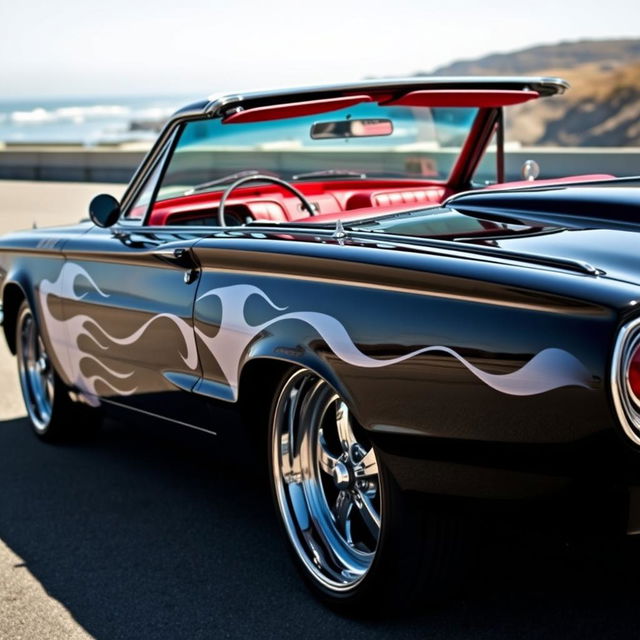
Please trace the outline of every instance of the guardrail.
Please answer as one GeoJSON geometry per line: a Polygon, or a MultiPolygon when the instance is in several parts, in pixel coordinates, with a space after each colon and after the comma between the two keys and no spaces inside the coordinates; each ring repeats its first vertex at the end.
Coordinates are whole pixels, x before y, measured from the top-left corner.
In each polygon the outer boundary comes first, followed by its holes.
{"type": "MultiPolygon", "coordinates": [[[[26,147],[0,149],[0,179],[127,183],[147,152],[143,149],[67,148],[26,147]]],[[[617,176],[640,175],[640,148],[555,148],[537,147],[506,151],[506,175],[509,180],[519,179],[521,165],[528,159],[535,159],[541,166],[540,178],[552,178],[570,175],[597,173],[609,173],[617,176]]],[[[300,151],[235,151],[216,154],[215,162],[209,162],[219,174],[229,173],[249,166],[277,172],[289,154],[295,154],[303,171],[305,164],[317,169],[317,160],[310,163],[312,152],[300,151]]],[[[339,168],[344,162],[344,153],[323,152],[323,166],[339,168]]],[[[403,170],[406,157],[404,153],[385,161],[385,168],[395,171],[403,170]]],[[[380,157],[372,153],[362,153],[359,160],[365,173],[368,164],[380,165],[380,157]]],[[[432,155],[445,166],[450,165],[452,152],[440,151],[432,155]]],[[[490,153],[482,165],[491,161],[490,153]]],[[[291,165],[291,157],[286,164],[291,165]]]]}

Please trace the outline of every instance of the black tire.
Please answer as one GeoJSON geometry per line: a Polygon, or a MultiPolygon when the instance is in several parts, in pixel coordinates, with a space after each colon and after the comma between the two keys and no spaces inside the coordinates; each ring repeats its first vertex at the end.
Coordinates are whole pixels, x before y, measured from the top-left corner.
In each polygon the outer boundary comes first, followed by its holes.
{"type": "Polygon", "coordinates": [[[296,564],[308,586],[325,603],[345,614],[375,616],[392,614],[412,607],[431,594],[439,593],[447,573],[448,561],[453,555],[453,528],[447,520],[428,514],[421,506],[401,491],[361,428],[349,426],[352,421],[345,403],[328,383],[309,370],[298,368],[289,371],[276,392],[270,416],[269,439],[269,459],[271,486],[277,514],[296,564]],[[346,500],[352,501],[350,510],[343,507],[346,500]],[[330,431],[334,426],[339,440],[330,431]],[[375,527],[376,515],[380,528],[375,527]],[[346,446],[341,434],[346,434],[346,446]]]}
{"type": "Polygon", "coordinates": [[[19,308],[16,323],[16,351],[21,389],[30,424],[35,435],[43,441],[56,442],[72,437],[93,433],[102,420],[98,410],[73,401],[69,394],[69,389],[59,377],[48,355],[32,310],[25,299],[19,308]]]}

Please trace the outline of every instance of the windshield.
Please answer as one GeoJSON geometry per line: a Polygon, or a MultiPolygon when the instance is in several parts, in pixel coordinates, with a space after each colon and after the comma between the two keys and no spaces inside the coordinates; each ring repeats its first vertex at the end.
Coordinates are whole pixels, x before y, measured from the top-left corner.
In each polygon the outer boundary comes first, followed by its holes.
{"type": "Polygon", "coordinates": [[[443,181],[447,179],[465,141],[478,111],[474,108],[384,107],[374,103],[366,103],[322,114],[256,122],[224,122],[219,119],[191,121],[184,126],[157,196],[159,201],[194,192],[223,189],[241,173],[250,170],[292,181],[339,178],[399,178],[443,181]]]}

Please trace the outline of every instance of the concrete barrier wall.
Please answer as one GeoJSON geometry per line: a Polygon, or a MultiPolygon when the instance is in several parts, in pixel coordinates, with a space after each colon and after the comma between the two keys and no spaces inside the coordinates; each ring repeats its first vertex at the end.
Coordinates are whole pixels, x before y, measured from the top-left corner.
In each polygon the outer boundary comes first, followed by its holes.
{"type": "Polygon", "coordinates": [[[127,183],[145,155],[145,151],[101,150],[57,150],[35,149],[21,150],[8,149],[0,151],[0,179],[11,179],[88,182],[127,183]]]}
{"type": "MultiPolygon", "coordinates": [[[[146,153],[142,150],[66,149],[48,149],[44,148],[8,149],[0,150],[0,179],[127,183],[146,153]]],[[[540,178],[551,178],[577,174],[608,173],[618,176],[640,175],[640,148],[603,148],[583,149],[529,148],[506,152],[506,174],[508,179],[519,179],[521,166],[527,158],[536,160],[541,166],[540,178]]],[[[318,166],[315,153],[302,151],[254,152],[235,151],[237,152],[215,154],[215,172],[221,175],[243,168],[252,167],[276,172],[286,166],[296,166],[301,172],[318,166]]],[[[328,168],[338,168],[347,166],[345,154],[339,153],[323,152],[322,165],[328,168]]],[[[393,153],[385,158],[384,168],[393,171],[403,171],[407,157],[407,153],[398,153],[397,158],[393,153]]],[[[362,170],[381,170],[380,156],[373,154],[358,154],[362,170]]],[[[452,160],[450,152],[442,151],[432,154],[439,165],[447,168],[452,160]]],[[[492,159],[485,158],[484,167],[492,159]]]]}

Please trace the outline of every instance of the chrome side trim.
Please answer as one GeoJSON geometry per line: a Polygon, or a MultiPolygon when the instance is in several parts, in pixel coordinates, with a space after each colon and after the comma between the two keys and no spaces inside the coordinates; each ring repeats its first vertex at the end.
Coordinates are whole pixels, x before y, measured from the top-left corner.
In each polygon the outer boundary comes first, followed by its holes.
{"type": "Polygon", "coordinates": [[[634,350],[640,343],[640,318],[635,318],[621,328],[615,343],[610,373],[610,381],[613,401],[617,416],[626,435],[635,444],[640,445],[640,408],[632,398],[627,375],[629,360],[634,350]]]}
{"type": "MultiPolygon", "coordinates": [[[[470,243],[458,243],[454,241],[386,233],[378,233],[371,231],[358,231],[343,226],[342,231],[346,231],[350,241],[359,240],[372,243],[376,247],[382,242],[389,247],[409,250],[420,251],[443,255],[453,255],[466,254],[472,259],[478,256],[487,257],[500,261],[506,260],[575,272],[591,276],[604,276],[606,272],[584,261],[556,256],[529,253],[521,251],[508,250],[501,247],[482,246],[470,243]]],[[[250,232],[274,233],[274,229],[284,229],[289,232],[319,236],[332,233],[331,237],[336,238],[335,231],[337,226],[330,230],[310,223],[306,226],[294,223],[277,223],[270,225],[251,224],[250,232]]]]}
{"type": "MultiPolygon", "coordinates": [[[[429,250],[434,249],[442,249],[447,251],[481,255],[499,259],[539,265],[569,271],[581,273],[591,276],[607,275],[604,271],[593,266],[586,262],[569,258],[530,253],[521,251],[508,250],[501,247],[484,246],[468,243],[463,245],[449,240],[440,240],[436,238],[419,238],[386,233],[375,236],[377,241],[381,235],[386,243],[392,243],[397,247],[424,247],[429,250]]],[[[371,232],[350,232],[350,237],[356,239],[361,238],[365,239],[371,237],[371,232]]]]}
{"type": "Polygon", "coordinates": [[[102,397],[100,401],[122,408],[138,412],[148,416],[171,422],[183,426],[200,431],[207,434],[217,436],[217,432],[209,430],[184,422],[158,414],[154,413],[135,407],[128,405],[106,398],[102,397]]]}

